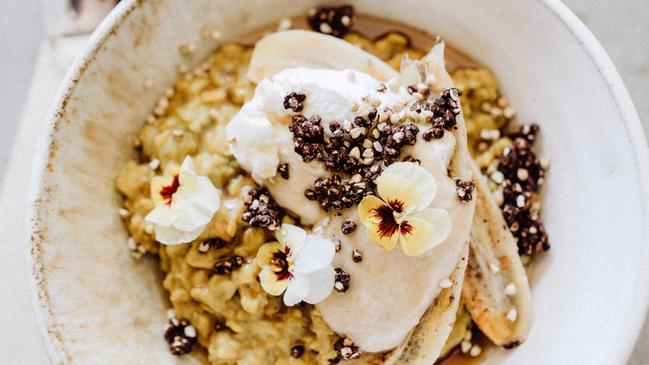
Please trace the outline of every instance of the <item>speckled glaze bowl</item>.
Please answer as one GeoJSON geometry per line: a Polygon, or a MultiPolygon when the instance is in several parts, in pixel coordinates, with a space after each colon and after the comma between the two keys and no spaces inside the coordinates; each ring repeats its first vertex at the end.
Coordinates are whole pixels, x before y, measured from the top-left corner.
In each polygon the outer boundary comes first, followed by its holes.
{"type": "MultiPolygon", "coordinates": [[[[553,248],[531,271],[535,321],[530,339],[516,350],[495,352],[487,364],[624,364],[644,319],[649,297],[649,154],[635,109],[610,59],[581,22],[557,0],[421,1],[349,0],[359,12],[409,24],[441,37],[493,69],[522,121],[536,121],[543,127],[541,149],[552,161],[545,193],[545,220],[553,248]]],[[[39,144],[31,186],[29,257],[32,263],[35,306],[52,364],[149,364],[200,363],[196,357],[172,358],[162,338],[166,304],[154,262],[134,263],[126,252],[126,233],[116,213],[120,199],[113,187],[113,178],[131,152],[129,142],[153,106],[158,95],[176,79],[176,65],[183,61],[177,47],[190,41],[200,45],[190,62],[197,65],[219,42],[200,38],[201,28],[221,29],[224,41],[289,16],[302,14],[317,1],[136,0],[122,1],[94,34],[88,47],[69,72],[53,109],[48,131],[39,144]],[[148,79],[155,81],[150,89],[144,87],[148,79]]]]}

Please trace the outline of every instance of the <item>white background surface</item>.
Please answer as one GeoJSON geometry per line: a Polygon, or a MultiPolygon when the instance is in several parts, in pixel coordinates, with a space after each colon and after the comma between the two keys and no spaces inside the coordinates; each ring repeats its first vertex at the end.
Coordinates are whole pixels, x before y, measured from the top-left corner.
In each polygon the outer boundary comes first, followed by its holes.
{"type": "MultiPolygon", "coordinates": [[[[13,139],[22,115],[30,127],[21,132],[36,136],[41,121],[64,70],[62,65],[40,65],[37,69],[59,68],[54,76],[40,77],[41,82],[30,92],[29,88],[39,52],[50,52],[56,41],[50,40],[43,42],[43,35],[40,2],[36,0],[22,0],[18,1],[2,0],[0,4],[0,85],[0,179],[4,176],[13,139]],[[23,109],[28,99],[27,110],[23,109]]],[[[617,66],[633,98],[646,130],[649,130],[649,0],[566,0],[567,5],[586,23],[603,45],[617,66]]],[[[35,336],[30,302],[24,287],[25,275],[22,247],[8,247],[0,257],[0,264],[5,274],[0,277],[0,323],[11,330],[0,333],[0,362],[4,364],[43,364],[46,360],[40,339],[35,336]]],[[[649,365],[649,325],[646,325],[629,365],[649,365]]],[[[24,163],[13,167],[14,171],[25,172],[29,164],[24,163]]],[[[10,197],[17,200],[22,197],[10,197]]]]}

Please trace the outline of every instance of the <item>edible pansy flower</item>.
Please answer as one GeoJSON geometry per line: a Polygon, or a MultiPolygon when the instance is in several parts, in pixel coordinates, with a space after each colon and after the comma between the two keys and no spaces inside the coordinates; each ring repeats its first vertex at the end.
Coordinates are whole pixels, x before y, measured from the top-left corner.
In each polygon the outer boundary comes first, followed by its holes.
{"type": "Polygon", "coordinates": [[[157,176],[152,179],[150,187],[151,195],[155,208],[145,217],[145,221],[153,225],[156,241],[165,244],[178,244],[190,242],[198,237],[202,232],[220,206],[220,191],[214,187],[208,177],[197,175],[192,158],[187,156],[183,162],[178,173],[170,176],[157,176]]]}
{"type": "Polygon", "coordinates": [[[446,239],[452,229],[452,222],[449,213],[442,209],[428,208],[437,193],[437,186],[434,177],[426,170],[417,164],[409,162],[397,162],[388,166],[376,180],[378,196],[365,196],[357,208],[360,220],[365,227],[368,238],[381,247],[387,250],[393,250],[399,243],[406,256],[418,256],[442,242],[446,239]]]}
{"type": "Polygon", "coordinates": [[[293,225],[283,224],[276,234],[277,242],[267,243],[260,247],[257,253],[257,264],[263,268],[259,275],[261,285],[266,292],[274,296],[278,296],[284,293],[284,303],[288,306],[292,306],[302,301],[312,304],[318,303],[328,297],[332,290],[335,279],[335,272],[331,264],[335,253],[335,243],[318,235],[309,234],[303,229],[293,225]]]}

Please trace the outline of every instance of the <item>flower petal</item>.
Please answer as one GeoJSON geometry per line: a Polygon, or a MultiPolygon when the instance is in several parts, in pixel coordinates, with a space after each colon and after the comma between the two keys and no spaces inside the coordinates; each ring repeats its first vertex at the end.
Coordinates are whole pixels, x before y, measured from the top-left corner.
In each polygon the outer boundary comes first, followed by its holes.
{"type": "Polygon", "coordinates": [[[333,288],[335,280],[335,272],[332,266],[330,265],[322,269],[308,274],[308,276],[310,283],[310,289],[308,295],[303,300],[308,303],[313,304],[320,302],[329,296],[333,288]]]}
{"type": "Polygon", "coordinates": [[[197,238],[202,233],[206,226],[198,226],[195,230],[191,231],[184,231],[176,229],[174,226],[168,226],[164,225],[154,224],[155,240],[163,244],[170,245],[181,244],[190,242],[197,238]]]}
{"type": "Polygon", "coordinates": [[[289,257],[288,258],[291,263],[294,257],[296,257],[297,253],[302,249],[305,243],[307,238],[307,234],[305,230],[299,227],[293,225],[287,224],[283,224],[280,229],[276,233],[276,237],[279,242],[286,246],[290,249],[289,257]]]}
{"type": "Polygon", "coordinates": [[[427,170],[415,163],[409,162],[396,162],[387,167],[376,180],[378,195],[387,202],[396,201],[403,202],[404,209],[403,214],[408,214],[414,210],[421,209],[428,207],[436,195],[437,189],[435,178],[427,170]]]}
{"type": "Polygon", "coordinates": [[[174,174],[169,176],[154,176],[150,183],[150,192],[151,198],[155,206],[157,207],[165,204],[165,200],[160,193],[164,187],[171,185],[174,179],[174,174]]]}
{"type": "Polygon", "coordinates": [[[372,195],[370,195],[363,198],[358,207],[358,211],[360,222],[367,226],[374,225],[378,223],[374,215],[374,211],[381,206],[386,205],[386,203],[377,197],[372,195]]]}
{"type": "Polygon", "coordinates": [[[332,241],[317,235],[308,235],[304,247],[295,255],[293,271],[301,273],[310,273],[322,269],[331,264],[332,261],[335,254],[335,245],[332,241]]]}
{"type": "Polygon", "coordinates": [[[145,217],[145,221],[152,224],[156,225],[167,226],[171,226],[179,219],[180,211],[176,209],[172,209],[170,206],[162,205],[155,208],[148,213],[145,217]]]}
{"type": "Polygon", "coordinates": [[[284,247],[281,243],[277,242],[271,242],[262,245],[258,250],[256,256],[257,264],[260,266],[267,266],[275,253],[283,251],[284,247]]]}
{"type": "Polygon", "coordinates": [[[305,274],[295,273],[292,278],[288,280],[288,286],[284,295],[284,303],[288,306],[292,306],[299,303],[304,300],[310,291],[310,282],[308,278],[305,274]]]}
{"type": "Polygon", "coordinates": [[[269,294],[274,296],[278,296],[286,290],[289,283],[289,279],[279,280],[276,274],[266,265],[262,270],[259,275],[261,287],[269,294]]]}
{"type": "Polygon", "coordinates": [[[180,172],[190,172],[195,173],[194,162],[192,158],[190,155],[186,156],[182,163],[180,168],[180,172]]]}
{"type": "Polygon", "coordinates": [[[398,232],[388,236],[381,236],[380,229],[378,224],[375,224],[371,226],[366,226],[366,233],[369,239],[376,244],[386,250],[390,251],[394,249],[398,241],[399,236],[398,232]]]}
{"type": "Polygon", "coordinates": [[[448,236],[452,228],[452,221],[449,214],[444,210],[430,208],[417,212],[406,219],[407,224],[409,227],[408,232],[402,228],[399,239],[403,252],[408,256],[417,256],[431,249],[445,240],[448,236]]]}
{"type": "Polygon", "coordinates": [[[206,177],[188,173],[181,173],[181,185],[174,197],[172,203],[171,208],[180,210],[182,213],[174,224],[178,229],[185,230],[191,230],[198,226],[206,224],[210,222],[214,214],[220,208],[220,191],[214,187],[211,181],[206,177]]]}

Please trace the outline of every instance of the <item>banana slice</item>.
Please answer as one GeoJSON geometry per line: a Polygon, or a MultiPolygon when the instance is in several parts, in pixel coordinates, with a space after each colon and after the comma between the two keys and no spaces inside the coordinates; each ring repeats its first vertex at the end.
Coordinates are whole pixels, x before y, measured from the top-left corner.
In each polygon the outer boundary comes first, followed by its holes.
{"type": "Polygon", "coordinates": [[[466,244],[462,256],[459,260],[450,278],[452,286],[442,290],[438,297],[422,317],[420,322],[411,332],[400,346],[385,354],[369,353],[364,353],[359,359],[349,362],[349,365],[429,365],[434,363],[439,357],[445,355],[454,345],[449,347],[447,340],[458,324],[463,328],[458,338],[461,342],[464,330],[471,320],[469,316],[459,306],[464,278],[468,260],[468,244],[466,244]],[[465,315],[460,319],[457,315],[462,315],[462,311],[465,315]]]}
{"type": "Polygon", "coordinates": [[[434,363],[439,357],[443,350],[456,321],[467,264],[468,258],[466,247],[465,252],[459,261],[451,277],[452,286],[443,290],[434,303],[423,315],[420,322],[402,344],[387,357],[384,363],[386,365],[396,364],[405,365],[429,365],[434,363]]]}
{"type": "Polygon", "coordinates": [[[398,72],[378,58],[349,43],[334,37],[314,32],[302,30],[290,30],[271,34],[263,38],[256,45],[251,60],[247,76],[252,81],[256,83],[285,69],[298,67],[339,70],[346,69],[352,69],[366,73],[381,81],[399,77],[398,72]]]}
{"type": "Polygon", "coordinates": [[[518,253],[516,241],[507,227],[501,212],[488,187],[486,179],[481,173],[477,165],[473,163],[476,187],[476,208],[470,236],[469,259],[462,296],[467,309],[482,332],[494,343],[505,348],[514,348],[526,339],[530,331],[532,320],[531,295],[526,274],[518,253]]]}

